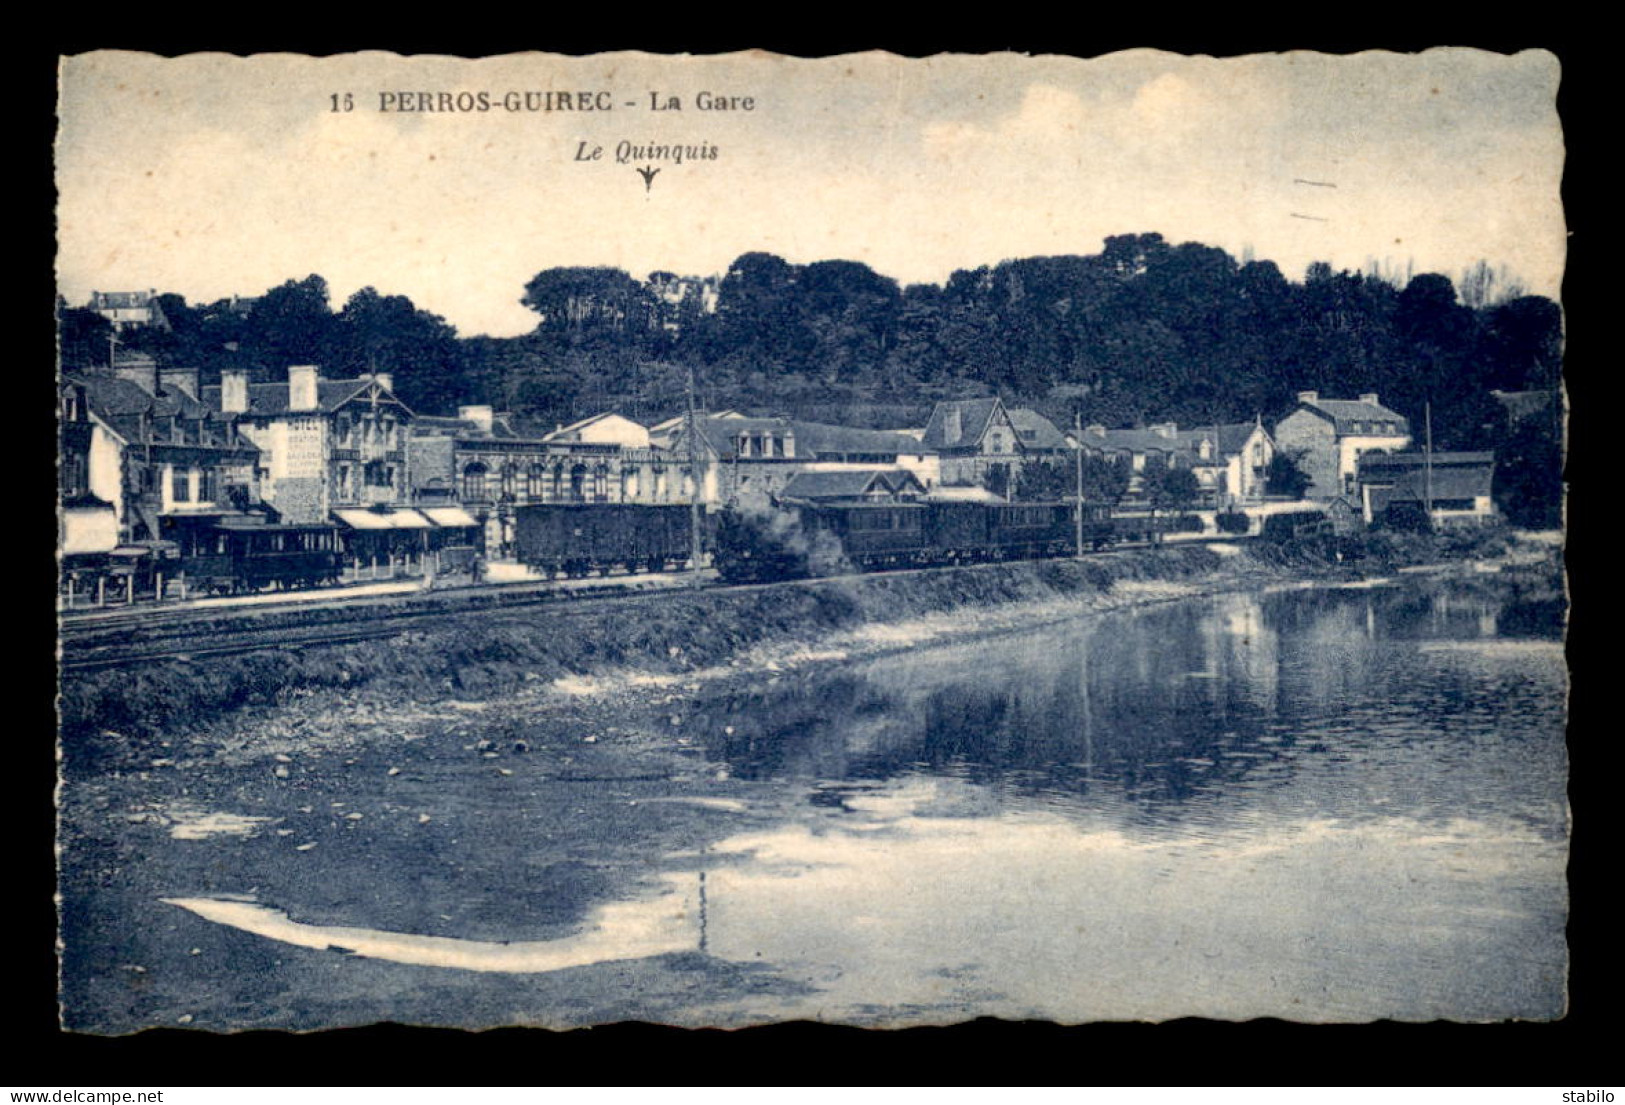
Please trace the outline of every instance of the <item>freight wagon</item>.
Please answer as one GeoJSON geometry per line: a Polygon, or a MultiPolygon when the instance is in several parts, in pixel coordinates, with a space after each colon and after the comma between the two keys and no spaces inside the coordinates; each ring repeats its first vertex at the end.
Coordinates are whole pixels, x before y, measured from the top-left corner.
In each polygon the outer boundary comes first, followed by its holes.
{"type": "Polygon", "coordinates": [[[515,541],[518,560],[551,579],[560,575],[579,578],[595,573],[605,575],[617,568],[630,572],[655,571],[687,565],[692,556],[691,508],[687,505],[597,504],[538,504],[519,507],[515,513],[515,541]]]}

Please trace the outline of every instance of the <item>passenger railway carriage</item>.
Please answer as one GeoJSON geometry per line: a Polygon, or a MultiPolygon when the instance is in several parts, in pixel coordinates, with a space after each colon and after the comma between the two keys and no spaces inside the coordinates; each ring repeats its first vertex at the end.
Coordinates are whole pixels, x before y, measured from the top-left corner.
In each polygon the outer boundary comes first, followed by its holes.
{"type": "Polygon", "coordinates": [[[176,568],[183,574],[190,589],[198,593],[233,594],[271,589],[290,590],[338,583],[342,571],[341,546],[337,527],[330,525],[259,524],[238,526],[223,523],[188,532],[182,542],[176,568]]]}

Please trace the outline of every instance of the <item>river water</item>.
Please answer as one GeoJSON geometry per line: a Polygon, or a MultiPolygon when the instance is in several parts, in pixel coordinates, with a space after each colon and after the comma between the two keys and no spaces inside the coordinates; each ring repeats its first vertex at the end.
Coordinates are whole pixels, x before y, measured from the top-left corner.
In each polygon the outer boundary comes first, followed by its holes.
{"type": "MultiPolygon", "coordinates": [[[[276,802],[283,780],[233,786],[234,810],[285,826],[212,854],[176,830],[145,857],[158,889],[141,929],[164,930],[206,957],[174,964],[174,1000],[84,1016],[92,1029],[174,1019],[301,1027],[370,1020],[571,1024],[626,1016],[691,1024],[742,1024],[798,1017],[882,1025],[947,1023],[982,1015],[1064,1021],[1275,1016],[1314,1021],[1555,1018],[1565,1010],[1567,808],[1561,603],[1520,598],[1490,581],[1303,588],[1166,603],[769,679],[730,680],[626,722],[630,728],[674,727],[704,786],[629,777],[591,802],[559,772],[524,790],[464,762],[426,761],[401,774],[361,762],[380,809],[360,783],[299,791],[305,815],[332,819],[326,838],[276,802]],[[260,981],[223,988],[211,955],[260,981]],[[541,862],[541,851],[579,837],[569,865],[541,862]],[[459,851],[481,824],[505,827],[481,836],[477,863],[459,851]],[[444,849],[409,843],[437,830],[452,836],[444,849]],[[647,819],[684,816],[683,831],[647,819]]],[[[76,980],[126,968],[80,953],[71,932],[64,973],[71,1010],[76,980]]]]}
{"type": "Polygon", "coordinates": [[[837,812],[821,823],[740,837],[715,849],[748,860],[709,876],[709,945],[715,954],[802,963],[837,1018],[861,1010],[965,1011],[1066,1020],[1277,1015],[1316,1020],[1553,1017],[1563,1010],[1566,831],[1565,672],[1555,605],[1396,587],[1238,595],[1129,612],[1002,640],[899,657],[764,702],[749,694],[718,705],[712,722],[734,728],[717,752],[747,776],[802,781],[809,801],[837,812]]]}

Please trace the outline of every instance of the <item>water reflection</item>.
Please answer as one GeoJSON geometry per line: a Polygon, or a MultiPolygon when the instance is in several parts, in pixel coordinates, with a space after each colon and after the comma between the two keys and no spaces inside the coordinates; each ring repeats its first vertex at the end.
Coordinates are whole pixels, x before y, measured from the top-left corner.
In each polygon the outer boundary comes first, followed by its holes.
{"type": "Polygon", "coordinates": [[[700,714],[710,753],[742,777],[803,785],[813,815],[790,826],[722,842],[713,852],[739,861],[710,873],[711,954],[772,962],[820,992],[815,1015],[908,1024],[979,1014],[1060,1019],[1283,1016],[1312,1020],[1551,1017],[1563,1011],[1566,826],[1561,604],[1425,586],[1242,595],[1142,610],[998,641],[893,658],[829,677],[781,683],[712,702],[700,714]]]}
{"type": "Polygon", "coordinates": [[[1060,1020],[1287,1017],[1304,1020],[1550,1017],[1562,1013],[1562,847],[1525,832],[1508,834],[1470,820],[1427,829],[1404,817],[1348,826],[1321,820],[1270,820],[1267,832],[1250,839],[1149,841],[1110,827],[1089,830],[1048,813],[977,817],[975,788],[919,777],[858,802],[850,817],[735,837],[713,851],[740,861],[709,872],[709,951],[724,959],[764,963],[816,989],[816,999],[787,1002],[772,1014],[893,1024],[950,1022],[973,1014],[1060,1020]]]}
{"type": "MultiPolygon", "coordinates": [[[[1555,620],[1520,611],[1509,618],[1495,596],[1392,588],[1246,595],[1140,610],[1007,639],[896,657],[831,676],[789,680],[699,704],[697,720],[709,754],[742,778],[851,781],[923,776],[956,778],[1082,815],[1124,803],[1127,816],[1172,827],[1250,808],[1284,788],[1293,810],[1355,818],[1402,795],[1415,812],[1436,818],[1515,809],[1560,834],[1564,763],[1560,739],[1565,674],[1555,620]],[[1501,628],[1508,623],[1546,633],[1509,646],[1501,628]]],[[[811,791],[814,803],[833,802],[826,790],[811,791]]]]}

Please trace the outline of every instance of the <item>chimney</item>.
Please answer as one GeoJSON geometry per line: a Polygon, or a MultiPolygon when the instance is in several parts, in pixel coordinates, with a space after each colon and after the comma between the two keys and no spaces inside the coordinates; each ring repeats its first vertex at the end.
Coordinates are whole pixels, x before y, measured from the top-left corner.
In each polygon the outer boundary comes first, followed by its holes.
{"type": "Polygon", "coordinates": [[[221,409],[223,413],[232,414],[246,413],[248,406],[248,370],[241,368],[226,368],[221,371],[221,409]]]}
{"type": "Polygon", "coordinates": [[[157,395],[159,380],[159,371],[155,360],[143,356],[136,356],[115,365],[115,375],[119,378],[136,384],[152,395],[157,395]]]}
{"type": "Polygon", "coordinates": [[[493,427],[493,408],[488,405],[474,405],[470,406],[458,406],[458,419],[474,423],[482,434],[491,434],[493,427]]]}
{"type": "Polygon", "coordinates": [[[288,411],[313,411],[319,407],[318,390],[317,386],[319,378],[318,367],[313,365],[293,365],[288,368],[288,411]]]}
{"type": "Polygon", "coordinates": [[[386,391],[393,391],[393,382],[392,373],[382,372],[372,373],[372,378],[386,391]]]}
{"type": "Polygon", "coordinates": [[[167,390],[177,390],[194,399],[198,398],[199,386],[199,370],[195,368],[177,368],[160,368],[159,377],[160,386],[167,390]]]}
{"type": "Polygon", "coordinates": [[[1311,390],[1297,392],[1297,398],[1300,403],[1317,403],[1319,399],[1318,391],[1311,390]]]}
{"type": "Polygon", "coordinates": [[[1375,406],[1380,406],[1378,393],[1364,393],[1359,396],[1359,400],[1363,403],[1375,406]]]}

